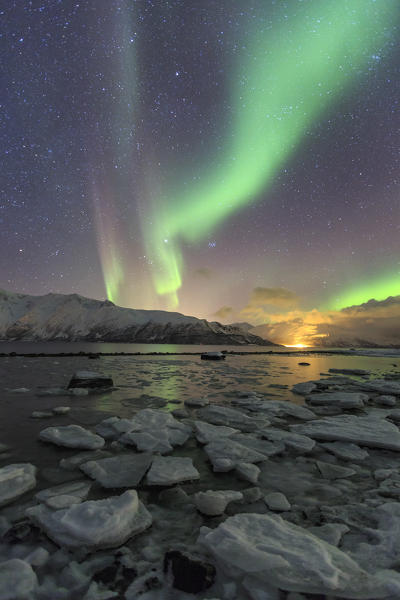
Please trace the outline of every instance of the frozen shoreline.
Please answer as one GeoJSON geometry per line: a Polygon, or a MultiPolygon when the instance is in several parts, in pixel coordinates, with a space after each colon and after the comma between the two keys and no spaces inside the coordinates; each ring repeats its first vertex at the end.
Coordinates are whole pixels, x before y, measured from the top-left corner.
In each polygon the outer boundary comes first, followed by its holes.
{"type": "MultiPolygon", "coordinates": [[[[128,600],[202,599],[237,600],[290,599],[294,591],[298,600],[313,594],[327,594],[331,598],[394,599],[400,596],[400,535],[400,372],[385,358],[348,359],[336,356],[312,357],[327,373],[307,380],[307,373],[317,373],[313,365],[301,366],[285,355],[268,363],[261,357],[237,357],[215,364],[161,358],[112,358],[81,363],[112,374],[116,385],[124,382],[122,375],[131,363],[137,380],[141,368],[153,373],[154,389],[163,389],[162,379],[187,370],[193,386],[180,402],[149,407],[133,402],[125,410],[112,411],[112,396],[124,398],[124,386],[106,395],[101,393],[72,395],[66,389],[35,397],[36,408],[46,409],[50,416],[27,421],[36,430],[34,444],[44,450],[50,462],[16,460],[16,449],[5,450],[0,465],[11,465],[0,479],[22,495],[8,502],[0,510],[0,572],[25,584],[25,599],[91,600],[118,597],[128,600]],[[181,572],[190,571],[199,588],[195,596],[179,589],[181,572]],[[71,412],[51,414],[51,408],[57,408],[63,393],[71,412]],[[39,431],[56,429],[47,435],[50,445],[37,441],[39,431]],[[97,411],[104,395],[111,403],[106,414],[97,411]],[[380,370],[369,373],[366,365],[381,365],[380,370]],[[86,422],[79,420],[85,404],[86,422]],[[112,522],[104,518],[106,514],[115,514],[112,522]],[[31,461],[35,467],[21,466],[31,461]]],[[[82,356],[58,363],[14,357],[5,360],[8,370],[18,364],[22,383],[26,385],[40,365],[43,374],[55,369],[52,384],[68,366],[80,363],[82,356]]],[[[17,407],[31,392],[23,386],[5,396],[17,407]]],[[[12,598],[9,588],[0,587],[0,598],[12,598]]]]}
{"type": "MultiPolygon", "coordinates": [[[[357,350],[321,349],[308,350],[286,351],[285,350],[275,351],[271,350],[267,351],[256,351],[250,350],[246,351],[234,350],[222,350],[226,355],[249,356],[268,355],[291,356],[296,357],[322,355],[367,356],[400,358],[400,349],[361,349],[357,350]]],[[[83,351],[75,352],[56,352],[52,353],[46,352],[19,352],[13,351],[8,353],[0,352],[0,358],[23,357],[27,358],[84,357],[93,358],[119,356],[199,356],[205,352],[200,351],[192,352],[188,351],[176,352],[158,352],[154,351],[146,352],[87,352],[83,351]]]]}

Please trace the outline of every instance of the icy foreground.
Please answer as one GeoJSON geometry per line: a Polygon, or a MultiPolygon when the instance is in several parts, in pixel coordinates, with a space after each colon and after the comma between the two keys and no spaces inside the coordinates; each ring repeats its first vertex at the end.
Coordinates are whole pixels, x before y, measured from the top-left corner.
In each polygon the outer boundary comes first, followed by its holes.
{"type": "MultiPolygon", "coordinates": [[[[400,600],[400,393],[395,392],[400,373],[394,368],[377,382],[366,373],[335,373],[296,386],[298,405],[285,400],[286,386],[274,384],[281,399],[270,399],[269,394],[237,391],[232,384],[233,369],[228,360],[205,368],[226,368],[226,385],[219,396],[208,394],[206,404],[195,399],[205,397],[202,389],[177,412],[179,419],[164,409],[137,407],[127,399],[127,410],[120,415],[72,406],[69,415],[56,416],[40,434],[38,448],[47,449],[49,460],[43,465],[12,461],[0,470],[0,600],[170,600],[313,600],[317,598],[368,600],[400,600]],[[73,423],[81,413],[85,417],[86,429],[73,423]]],[[[13,452],[5,447],[2,464],[13,452]]]]}
{"type": "Polygon", "coordinates": [[[400,594],[400,573],[384,571],[371,576],[346,554],[302,528],[292,524],[277,516],[244,514],[229,518],[215,530],[202,529],[199,542],[213,555],[224,572],[234,579],[239,580],[253,597],[272,586],[284,590],[320,594],[333,594],[338,597],[363,599],[374,598],[384,598],[391,594],[400,594]]]}

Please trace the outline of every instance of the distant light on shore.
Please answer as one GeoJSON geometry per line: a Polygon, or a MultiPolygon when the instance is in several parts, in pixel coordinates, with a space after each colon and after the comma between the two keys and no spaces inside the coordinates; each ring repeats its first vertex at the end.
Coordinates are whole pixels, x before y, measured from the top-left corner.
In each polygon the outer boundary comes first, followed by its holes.
{"type": "Polygon", "coordinates": [[[304,348],[309,347],[308,345],[300,343],[296,344],[291,344],[293,345],[284,344],[285,347],[294,348],[304,348]]]}

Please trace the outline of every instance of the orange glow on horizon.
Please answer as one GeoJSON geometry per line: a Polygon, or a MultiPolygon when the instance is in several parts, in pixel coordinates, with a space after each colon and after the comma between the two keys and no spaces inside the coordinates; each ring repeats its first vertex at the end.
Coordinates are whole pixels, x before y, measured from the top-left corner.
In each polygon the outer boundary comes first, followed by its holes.
{"type": "Polygon", "coordinates": [[[304,348],[309,347],[309,345],[300,343],[296,344],[294,344],[288,345],[289,344],[284,344],[285,347],[294,348],[304,348]]]}

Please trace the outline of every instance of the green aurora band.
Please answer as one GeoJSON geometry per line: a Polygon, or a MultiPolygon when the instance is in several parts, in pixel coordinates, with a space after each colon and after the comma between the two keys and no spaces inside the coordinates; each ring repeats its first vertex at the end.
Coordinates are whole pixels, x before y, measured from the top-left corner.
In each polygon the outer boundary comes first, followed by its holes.
{"type": "Polygon", "coordinates": [[[124,165],[126,169],[113,172],[101,181],[95,183],[92,188],[92,195],[96,228],[97,245],[107,297],[112,302],[119,303],[121,299],[121,292],[125,278],[124,262],[120,252],[120,244],[116,214],[121,179],[130,173],[130,166],[133,159],[132,150],[133,131],[135,122],[137,103],[137,72],[135,20],[135,12],[122,2],[121,10],[117,10],[111,37],[122,39],[119,51],[115,53],[115,72],[110,80],[110,86],[117,90],[114,105],[114,110],[111,130],[114,143],[113,152],[114,162],[124,165]],[[132,130],[126,133],[125,123],[132,123],[132,130]],[[125,85],[119,85],[121,80],[125,85]]]}
{"type": "Polygon", "coordinates": [[[150,200],[152,211],[151,226],[144,229],[144,236],[152,263],[152,278],[157,295],[167,295],[170,308],[178,306],[177,290],[182,286],[183,262],[181,248],[182,242],[194,243],[204,239],[231,214],[247,205],[272,184],[274,177],[298,147],[309,129],[318,118],[329,109],[335,100],[356,84],[375,54],[380,54],[388,38],[388,31],[394,23],[398,0],[313,0],[303,5],[296,4],[297,15],[289,15],[284,25],[278,22],[272,30],[254,32],[232,76],[232,118],[228,126],[225,148],[210,160],[212,166],[202,172],[193,187],[179,190],[170,190],[156,201],[150,200]]]}
{"type": "Polygon", "coordinates": [[[388,274],[369,282],[365,282],[348,289],[344,293],[333,298],[326,308],[329,310],[340,310],[347,307],[356,306],[364,303],[371,299],[379,301],[384,300],[390,296],[400,295],[400,271],[394,274],[388,274]]]}

